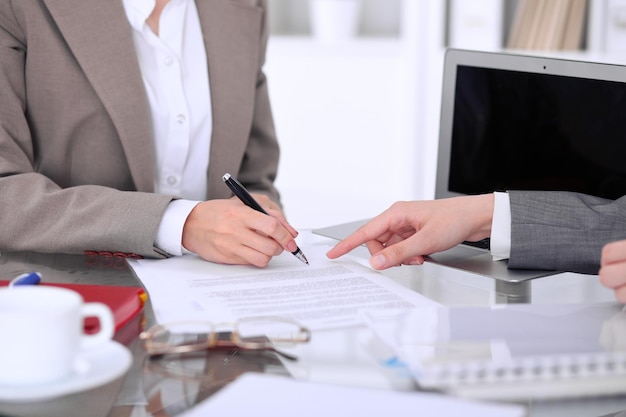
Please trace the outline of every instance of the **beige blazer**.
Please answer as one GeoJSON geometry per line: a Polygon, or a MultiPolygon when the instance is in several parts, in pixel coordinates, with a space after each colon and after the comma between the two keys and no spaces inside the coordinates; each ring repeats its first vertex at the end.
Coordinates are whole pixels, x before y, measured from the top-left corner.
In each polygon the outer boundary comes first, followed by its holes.
{"type": "MultiPolygon", "coordinates": [[[[0,4],[0,250],[32,250],[46,252],[81,253],[86,250],[105,250],[137,253],[146,256],[162,256],[152,245],[163,211],[174,196],[154,195],[154,153],[149,110],[129,26],[121,0],[2,0],[0,4]]],[[[279,154],[263,71],[267,34],[265,0],[196,0],[206,46],[213,111],[213,133],[208,173],[208,192],[209,198],[226,198],[232,195],[220,178],[226,171],[236,176],[253,191],[266,193],[278,202],[278,194],[274,186],[279,154]]]]}

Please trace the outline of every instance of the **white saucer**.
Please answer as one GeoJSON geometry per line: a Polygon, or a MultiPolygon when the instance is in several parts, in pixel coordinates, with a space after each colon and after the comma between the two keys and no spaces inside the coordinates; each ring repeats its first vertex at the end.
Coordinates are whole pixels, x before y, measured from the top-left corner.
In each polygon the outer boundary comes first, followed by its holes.
{"type": "Polygon", "coordinates": [[[45,400],[90,389],[114,380],[128,370],[132,362],[132,357],[130,352],[126,347],[112,340],[101,347],[81,351],[77,364],[77,369],[73,375],[63,380],[44,385],[13,387],[0,385],[0,402],[28,402],[45,400]]]}

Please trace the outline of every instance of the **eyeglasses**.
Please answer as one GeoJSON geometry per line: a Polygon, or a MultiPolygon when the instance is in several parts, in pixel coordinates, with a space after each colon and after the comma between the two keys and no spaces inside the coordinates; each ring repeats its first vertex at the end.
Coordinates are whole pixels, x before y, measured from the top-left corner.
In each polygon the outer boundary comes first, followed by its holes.
{"type": "Polygon", "coordinates": [[[140,338],[148,355],[152,356],[172,354],[182,354],[216,348],[236,348],[248,350],[271,350],[290,360],[296,360],[296,356],[280,351],[275,347],[289,347],[308,342],[311,336],[309,329],[292,320],[275,317],[252,317],[242,319],[232,323],[215,323],[199,321],[190,321],[178,322],[156,325],[140,334],[140,338]]]}

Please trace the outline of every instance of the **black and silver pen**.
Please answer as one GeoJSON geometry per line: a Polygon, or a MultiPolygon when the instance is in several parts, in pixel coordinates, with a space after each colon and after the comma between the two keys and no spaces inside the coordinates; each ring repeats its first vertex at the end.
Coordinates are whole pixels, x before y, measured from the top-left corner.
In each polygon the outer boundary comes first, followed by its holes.
{"type": "MultiPolygon", "coordinates": [[[[255,210],[265,214],[268,214],[246,189],[241,183],[234,178],[228,173],[223,175],[222,179],[235,195],[247,206],[255,210]]],[[[304,263],[308,265],[309,263],[306,257],[303,253],[300,248],[296,246],[296,250],[291,253],[304,263]]]]}

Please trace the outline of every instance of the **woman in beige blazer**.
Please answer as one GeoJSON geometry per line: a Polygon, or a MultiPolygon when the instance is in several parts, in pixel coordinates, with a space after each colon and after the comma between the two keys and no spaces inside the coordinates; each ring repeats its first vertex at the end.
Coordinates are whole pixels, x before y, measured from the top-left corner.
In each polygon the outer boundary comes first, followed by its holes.
{"type": "MultiPolygon", "coordinates": [[[[128,19],[121,0],[5,0],[0,3],[0,249],[68,253],[82,253],[86,251],[117,251],[151,257],[168,256],[154,242],[164,211],[177,196],[154,194],[155,154],[150,111],[128,19]]],[[[279,154],[263,71],[267,34],[265,0],[196,0],[196,6],[207,56],[213,122],[208,172],[197,174],[207,176],[207,201],[196,206],[187,219],[181,238],[185,248],[215,262],[265,265],[271,257],[294,245],[295,232],[283,218],[279,208],[279,195],[274,186],[279,154]],[[220,177],[227,172],[236,177],[253,192],[266,195],[260,199],[273,216],[265,216],[244,206],[232,196],[220,177]]]]}

